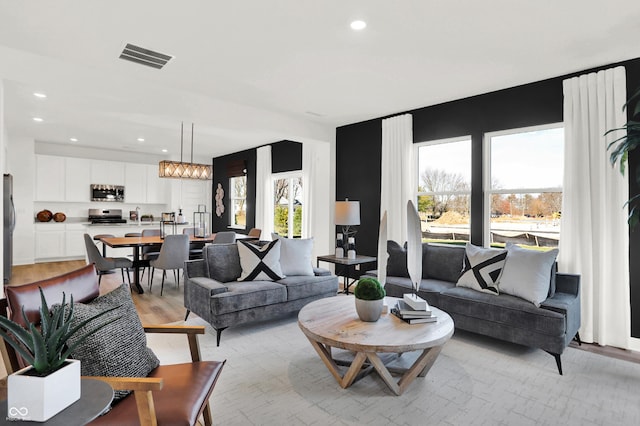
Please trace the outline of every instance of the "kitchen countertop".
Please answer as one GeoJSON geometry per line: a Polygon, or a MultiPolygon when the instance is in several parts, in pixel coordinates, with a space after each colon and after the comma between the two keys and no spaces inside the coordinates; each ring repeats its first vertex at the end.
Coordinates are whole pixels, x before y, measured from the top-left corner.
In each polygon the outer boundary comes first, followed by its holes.
{"type": "MultiPolygon", "coordinates": [[[[34,218],[34,223],[39,224],[77,224],[91,226],[107,226],[111,227],[138,226],[144,227],[155,226],[160,226],[160,221],[142,221],[139,223],[136,221],[130,221],[130,220],[125,223],[99,223],[93,224],[85,218],[81,218],[79,217],[75,218],[71,217],[70,219],[69,217],[63,222],[56,222],[52,220],[48,222],[41,222],[34,218]]],[[[183,223],[176,223],[176,226],[182,226],[191,225],[188,221],[183,223]]]]}

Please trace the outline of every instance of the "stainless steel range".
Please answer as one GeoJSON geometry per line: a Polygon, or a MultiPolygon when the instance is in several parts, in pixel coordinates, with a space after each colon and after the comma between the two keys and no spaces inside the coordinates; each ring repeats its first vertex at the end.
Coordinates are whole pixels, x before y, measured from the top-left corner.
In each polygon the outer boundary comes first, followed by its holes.
{"type": "Polygon", "coordinates": [[[89,221],[93,224],[106,224],[127,223],[127,220],[122,218],[122,209],[89,209],[88,217],[89,221]]]}

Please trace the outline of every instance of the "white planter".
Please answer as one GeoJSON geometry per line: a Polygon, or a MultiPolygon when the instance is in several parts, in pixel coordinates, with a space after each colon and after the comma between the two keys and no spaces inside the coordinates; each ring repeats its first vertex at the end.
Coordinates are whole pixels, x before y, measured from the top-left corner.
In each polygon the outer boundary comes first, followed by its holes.
{"type": "Polygon", "coordinates": [[[45,377],[30,376],[24,374],[34,367],[29,366],[8,376],[8,397],[7,406],[8,418],[14,420],[24,420],[44,422],[81,398],[81,389],[80,361],[69,359],[67,365],[45,377]]]}
{"type": "Polygon", "coordinates": [[[379,319],[382,312],[383,311],[384,299],[374,300],[362,300],[356,298],[355,301],[356,311],[359,317],[362,321],[369,322],[375,322],[379,319]]]}

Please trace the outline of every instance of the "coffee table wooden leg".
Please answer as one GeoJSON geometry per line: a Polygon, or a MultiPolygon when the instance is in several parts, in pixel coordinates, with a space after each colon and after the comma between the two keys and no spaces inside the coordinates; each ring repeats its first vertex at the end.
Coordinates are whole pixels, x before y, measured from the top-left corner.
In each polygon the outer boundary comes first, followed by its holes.
{"type": "Polygon", "coordinates": [[[367,353],[367,357],[387,386],[397,395],[401,395],[404,391],[413,381],[417,376],[424,377],[434,363],[441,350],[442,346],[425,349],[411,367],[405,371],[405,372],[397,383],[385,365],[376,353],[367,353]]]}
{"type": "Polygon", "coordinates": [[[323,345],[311,339],[308,339],[313,347],[316,351],[323,362],[328,369],[342,388],[346,388],[350,386],[358,375],[364,362],[367,357],[365,353],[357,353],[351,365],[343,377],[338,367],[334,360],[331,357],[331,347],[323,345]]]}
{"type": "Polygon", "coordinates": [[[425,377],[428,372],[433,365],[434,363],[441,351],[443,346],[438,346],[427,350],[424,352],[428,352],[426,356],[430,359],[429,360],[425,365],[422,370],[418,375],[418,377],[425,377]]]}
{"type": "Polygon", "coordinates": [[[403,389],[401,389],[387,368],[379,357],[376,353],[367,353],[367,357],[380,376],[390,389],[397,395],[401,395],[403,389]]]}

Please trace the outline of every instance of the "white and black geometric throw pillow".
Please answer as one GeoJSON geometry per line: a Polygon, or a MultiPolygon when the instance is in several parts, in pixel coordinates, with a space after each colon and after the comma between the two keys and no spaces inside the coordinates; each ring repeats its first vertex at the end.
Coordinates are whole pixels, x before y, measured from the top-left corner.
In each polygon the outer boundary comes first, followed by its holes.
{"type": "Polygon", "coordinates": [[[457,283],[458,286],[471,288],[477,290],[493,294],[499,294],[498,284],[507,258],[507,250],[489,249],[475,246],[467,243],[465,250],[465,255],[463,269],[460,277],[457,283]]]}
{"type": "Polygon", "coordinates": [[[255,280],[270,281],[276,281],[285,277],[281,270],[280,259],[280,250],[281,244],[279,240],[275,240],[266,245],[261,247],[242,240],[237,242],[242,272],[239,281],[251,281],[255,280]]]}

